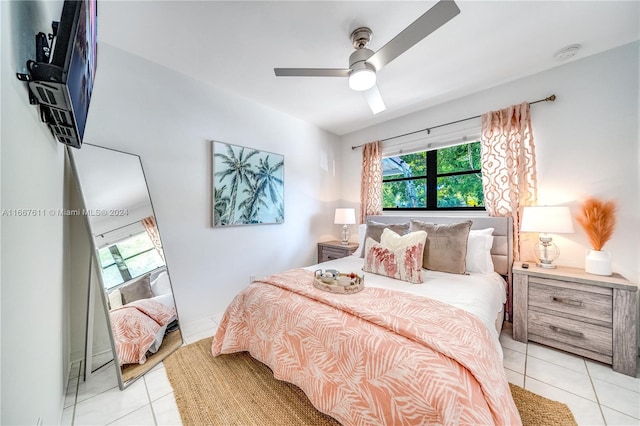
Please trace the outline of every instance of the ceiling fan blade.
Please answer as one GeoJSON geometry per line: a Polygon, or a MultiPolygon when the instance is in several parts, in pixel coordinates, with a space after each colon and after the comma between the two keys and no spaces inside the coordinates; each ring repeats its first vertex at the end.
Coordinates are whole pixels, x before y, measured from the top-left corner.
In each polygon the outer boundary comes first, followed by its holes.
{"type": "Polygon", "coordinates": [[[441,0],[375,53],[366,61],[377,69],[375,70],[379,70],[450,20],[461,12],[453,0],[441,0]]]}
{"type": "Polygon", "coordinates": [[[378,87],[375,84],[373,87],[363,92],[365,98],[367,102],[373,113],[373,114],[377,114],[387,109],[384,103],[378,87]]]}
{"type": "Polygon", "coordinates": [[[278,77],[344,77],[348,77],[349,69],[338,69],[316,68],[274,68],[275,74],[278,77]]]}

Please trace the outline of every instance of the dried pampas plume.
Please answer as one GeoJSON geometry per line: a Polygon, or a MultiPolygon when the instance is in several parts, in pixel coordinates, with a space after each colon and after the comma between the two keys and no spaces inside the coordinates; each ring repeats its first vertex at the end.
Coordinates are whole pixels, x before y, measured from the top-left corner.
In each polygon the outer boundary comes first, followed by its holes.
{"type": "Polygon", "coordinates": [[[585,231],[590,242],[594,250],[600,250],[612,236],[615,226],[616,220],[615,215],[616,207],[613,201],[604,202],[595,198],[588,198],[581,206],[580,214],[575,218],[585,231]]]}

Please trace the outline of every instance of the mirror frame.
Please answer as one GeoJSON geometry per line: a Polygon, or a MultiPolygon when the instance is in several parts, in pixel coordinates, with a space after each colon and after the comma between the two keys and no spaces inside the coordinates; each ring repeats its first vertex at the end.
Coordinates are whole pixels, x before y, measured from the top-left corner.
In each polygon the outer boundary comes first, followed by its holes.
{"type": "MultiPolygon", "coordinates": [[[[90,242],[91,252],[88,275],[88,284],[89,288],[87,300],[87,310],[85,340],[85,357],[84,380],[88,379],[93,374],[113,362],[115,367],[119,389],[123,390],[142,377],[160,362],[184,344],[184,338],[179,327],[181,345],[173,349],[166,354],[150,368],[126,381],[123,380],[122,368],[119,361],[116,348],[116,342],[114,336],[107,299],[107,294],[102,273],[97,267],[100,265],[98,251],[89,216],[85,214],[85,223],[90,242]],[[95,300],[95,288],[92,274],[94,266],[96,269],[95,273],[101,296],[102,306],[106,318],[113,359],[93,371],[91,361],[86,357],[93,356],[93,329],[93,318],[96,313],[95,300]]],[[[80,197],[80,201],[84,210],[88,211],[85,197],[73,148],[66,147],[75,181],[80,197]]],[[[156,216],[141,158],[139,155],[93,144],[84,143],[82,147],[89,146],[136,157],[141,170],[154,220],[156,216]]],[[[175,301],[175,296],[173,292],[173,284],[166,258],[164,257],[164,267],[171,284],[173,301],[176,312],[176,319],[180,325],[178,310],[175,301]]],[[[160,228],[156,219],[156,227],[160,236],[160,228]]]]}
{"type": "MultiPolygon", "coordinates": [[[[94,357],[94,347],[93,349],[94,338],[96,307],[96,291],[100,291],[102,284],[99,280],[94,282],[93,277],[93,270],[95,262],[93,254],[89,258],[88,278],[87,307],[85,326],[85,341],[83,379],[85,381],[111,363],[117,360],[117,356],[106,362],[94,369],[93,362],[89,362],[94,357]]],[[[115,344],[113,337],[110,323],[107,323],[108,331],[111,346],[112,356],[114,353],[113,349],[115,344]]],[[[104,291],[101,291],[102,294],[100,298],[104,307],[104,291]]]]}

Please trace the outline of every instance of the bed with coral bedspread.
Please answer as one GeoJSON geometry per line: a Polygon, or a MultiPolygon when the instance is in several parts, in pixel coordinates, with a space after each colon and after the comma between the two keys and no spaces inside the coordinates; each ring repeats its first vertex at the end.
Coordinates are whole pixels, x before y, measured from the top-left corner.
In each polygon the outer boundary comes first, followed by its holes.
{"type": "Polygon", "coordinates": [[[412,284],[353,269],[358,266],[362,268],[363,260],[358,255],[302,269],[294,269],[256,281],[238,295],[226,310],[212,344],[213,355],[246,351],[271,368],[276,378],[295,384],[302,389],[316,408],[346,425],[446,424],[521,424],[520,418],[512,398],[502,364],[502,355],[493,320],[504,302],[504,282],[495,279],[495,274],[469,274],[455,280],[467,283],[486,281],[480,275],[487,275],[490,288],[480,286],[480,293],[497,293],[488,302],[474,294],[466,298],[455,291],[464,288],[453,284],[450,292],[438,290],[438,286],[447,286],[447,274],[424,270],[423,284],[412,284]],[[358,293],[346,295],[325,292],[313,286],[315,267],[331,268],[364,274],[366,288],[358,293]],[[419,286],[435,288],[431,296],[414,292],[419,286]],[[478,305],[486,314],[475,312],[478,305]],[[451,295],[438,298],[438,293],[451,295]]]}
{"type": "Polygon", "coordinates": [[[142,364],[146,361],[147,352],[155,352],[161,343],[167,327],[177,317],[175,308],[151,299],[141,299],[132,302],[110,311],[110,319],[116,346],[117,356],[120,366],[131,363],[142,364]]]}

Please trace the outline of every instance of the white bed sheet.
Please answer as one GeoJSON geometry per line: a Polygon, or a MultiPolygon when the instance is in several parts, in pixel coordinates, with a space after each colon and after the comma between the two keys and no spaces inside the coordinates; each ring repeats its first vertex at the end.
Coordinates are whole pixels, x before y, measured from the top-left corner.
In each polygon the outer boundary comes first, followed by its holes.
{"type": "Polygon", "coordinates": [[[473,273],[466,275],[459,275],[427,270],[423,269],[423,284],[415,284],[363,271],[364,259],[356,255],[352,255],[343,258],[309,266],[303,269],[314,271],[318,269],[335,269],[343,273],[349,273],[353,272],[364,277],[365,287],[376,287],[400,291],[441,301],[462,309],[478,317],[487,327],[494,339],[498,349],[502,354],[498,332],[495,325],[497,316],[501,312],[506,301],[506,283],[500,275],[494,272],[489,274],[473,273]]]}
{"type": "MultiPolygon", "coordinates": [[[[159,349],[163,341],[168,325],[177,319],[177,315],[175,315],[163,326],[157,332],[153,343],[148,350],[152,353],[156,353],[159,349]]],[[[163,304],[166,306],[171,307],[175,309],[175,305],[172,293],[167,293],[161,295],[153,297],[149,299],[163,304]]]]}

